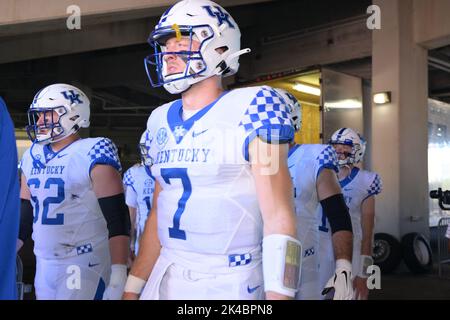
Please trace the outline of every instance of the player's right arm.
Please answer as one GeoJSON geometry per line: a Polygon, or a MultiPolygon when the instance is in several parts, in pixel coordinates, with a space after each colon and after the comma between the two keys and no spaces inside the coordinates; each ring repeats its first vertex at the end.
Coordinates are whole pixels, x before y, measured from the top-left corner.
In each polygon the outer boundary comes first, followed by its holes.
{"type": "Polygon", "coordinates": [[[16,251],[20,250],[26,240],[31,236],[33,224],[33,208],[30,201],[31,197],[31,194],[27,184],[26,176],[22,173],[21,178],[20,199],[21,197],[21,213],[20,222],[19,235],[16,246],[16,251]]]}
{"type": "Polygon", "coordinates": [[[144,230],[139,244],[140,246],[138,255],[135,260],[129,274],[123,297],[124,300],[137,300],[146,282],[150,275],[159,256],[161,247],[157,232],[157,201],[161,188],[158,182],[155,180],[155,188],[153,198],[153,205],[150,212],[149,217],[146,222],[144,230]]]}
{"type": "Polygon", "coordinates": [[[326,285],[322,294],[327,294],[333,287],[335,291],[334,300],[350,300],[353,296],[353,288],[351,280],[353,240],[351,220],[336,174],[332,169],[324,168],[319,174],[316,185],[317,189],[318,198],[331,227],[333,247],[336,261],[336,268],[335,273],[330,279],[326,285]]]}

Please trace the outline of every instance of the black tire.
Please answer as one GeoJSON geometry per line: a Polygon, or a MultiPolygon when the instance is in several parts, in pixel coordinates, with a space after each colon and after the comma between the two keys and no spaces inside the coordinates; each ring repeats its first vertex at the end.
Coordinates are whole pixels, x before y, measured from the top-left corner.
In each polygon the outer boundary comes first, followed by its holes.
{"type": "Polygon", "coordinates": [[[375,265],[379,266],[382,273],[387,274],[393,272],[397,268],[400,263],[402,258],[402,254],[400,242],[394,237],[388,234],[384,233],[376,233],[374,236],[373,257],[375,265]]]}
{"type": "Polygon", "coordinates": [[[401,241],[403,258],[405,263],[412,273],[419,274],[429,273],[432,269],[432,254],[431,247],[428,240],[420,233],[410,233],[403,236],[401,241]]]}

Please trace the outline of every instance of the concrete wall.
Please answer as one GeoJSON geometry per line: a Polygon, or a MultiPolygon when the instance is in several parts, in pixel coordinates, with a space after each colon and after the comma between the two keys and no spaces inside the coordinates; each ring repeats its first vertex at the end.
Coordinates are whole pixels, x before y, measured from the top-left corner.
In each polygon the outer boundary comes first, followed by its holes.
{"type": "Polygon", "coordinates": [[[450,1],[446,0],[413,0],[414,34],[414,39],[416,43],[420,44],[428,49],[432,49],[450,44],[450,1]]]}
{"type": "MultiPolygon", "coordinates": [[[[0,64],[5,63],[104,49],[146,43],[149,34],[162,14],[168,7],[177,2],[173,0],[76,0],[1,0],[0,5],[0,43],[2,44],[0,52],[0,64]],[[66,21],[72,13],[67,13],[67,8],[74,4],[80,7],[81,13],[81,29],[68,30],[66,21]]],[[[226,7],[271,1],[269,0],[227,0],[225,1],[216,1],[226,7]]]]}
{"type": "MultiPolygon", "coordinates": [[[[77,5],[81,10],[82,15],[86,18],[95,17],[95,19],[88,19],[93,23],[102,23],[112,21],[117,21],[118,18],[130,20],[139,17],[161,15],[161,9],[171,6],[178,1],[174,0],[76,0],[2,0],[0,3],[0,30],[9,25],[15,25],[28,24],[32,27],[32,23],[37,27],[41,27],[45,25],[52,25],[53,21],[64,20],[68,17],[67,10],[68,6],[77,5]],[[37,22],[45,22],[45,24],[37,24],[37,22]]],[[[231,6],[271,1],[269,0],[219,0],[214,1],[224,6],[231,6]]]]}
{"type": "Polygon", "coordinates": [[[373,30],[372,73],[372,93],[387,91],[392,93],[392,102],[383,106],[372,105],[372,130],[371,138],[372,144],[371,163],[373,169],[381,174],[384,184],[384,192],[378,197],[376,205],[377,217],[376,231],[389,233],[399,237],[406,233],[415,231],[428,234],[428,176],[427,155],[428,145],[427,122],[428,71],[427,58],[427,48],[450,43],[450,23],[448,17],[450,10],[450,1],[394,0],[375,0],[374,4],[381,7],[381,30],[373,30]]]}

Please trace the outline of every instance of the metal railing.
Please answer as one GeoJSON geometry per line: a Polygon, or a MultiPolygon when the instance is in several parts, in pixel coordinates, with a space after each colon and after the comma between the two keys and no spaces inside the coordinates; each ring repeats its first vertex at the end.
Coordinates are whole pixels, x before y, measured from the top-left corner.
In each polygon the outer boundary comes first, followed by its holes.
{"type": "Polygon", "coordinates": [[[445,264],[450,264],[450,253],[448,249],[448,241],[450,240],[445,237],[448,226],[450,223],[450,217],[445,217],[447,218],[441,218],[438,223],[437,236],[438,258],[438,276],[442,278],[442,265],[445,264]]]}

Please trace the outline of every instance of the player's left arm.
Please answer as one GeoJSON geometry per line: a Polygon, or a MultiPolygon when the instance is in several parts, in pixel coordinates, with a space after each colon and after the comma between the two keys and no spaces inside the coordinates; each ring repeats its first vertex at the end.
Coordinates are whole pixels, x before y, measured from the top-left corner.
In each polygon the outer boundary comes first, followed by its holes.
{"type": "Polygon", "coordinates": [[[249,150],[253,176],[255,181],[257,194],[264,225],[263,256],[264,285],[267,299],[286,299],[294,297],[297,290],[300,267],[301,246],[296,234],[296,219],[293,206],[293,191],[292,184],[287,166],[288,144],[268,144],[257,138],[252,141],[249,150]]]}
{"type": "Polygon", "coordinates": [[[104,216],[106,220],[109,233],[109,241],[111,257],[111,273],[110,282],[103,297],[105,299],[121,299],[127,276],[127,261],[129,252],[130,230],[130,219],[125,201],[122,181],[119,171],[112,166],[100,164],[93,167],[91,174],[93,189],[97,197],[104,216]]]}
{"type": "Polygon", "coordinates": [[[360,263],[360,269],[354,280],[355,298],[359,300],[367,300],[369,291],[367,285],[367,267],[373,264],[372,251],[372,240],[374,227],[375,209],[375,196],[373,195],[367,198],[362,202],[361,207],[361,221],[362,233],[360,263]]]}
{"type": "Polygon", "coordinates": [[[372,256],[372,240],[374,227],[375,211],[375,196],[370,196],[363,201],[361,207],[362,214],[361,219],[362,233],[361,254],[363,255],[372,256]]]}

